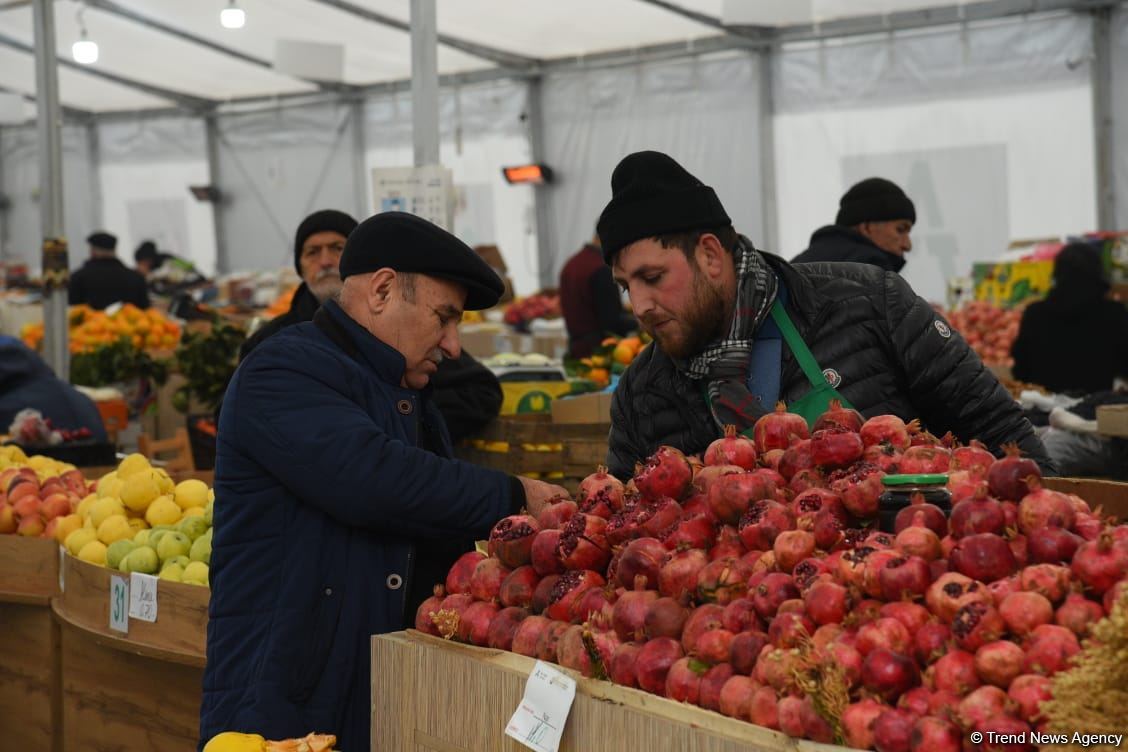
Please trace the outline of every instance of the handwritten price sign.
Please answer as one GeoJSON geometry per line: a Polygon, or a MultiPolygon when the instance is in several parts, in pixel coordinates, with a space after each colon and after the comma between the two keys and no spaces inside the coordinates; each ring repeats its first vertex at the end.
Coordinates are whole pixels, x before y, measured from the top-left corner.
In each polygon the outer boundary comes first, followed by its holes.
{"type": "Polygon", "coordinates": [[[538,752],[557,752],[563,731],[576,691],[575,681],[546,663],[538,661],[529,677],[521,703],[507,725],[505,733],[525,746],[538,752]]]}

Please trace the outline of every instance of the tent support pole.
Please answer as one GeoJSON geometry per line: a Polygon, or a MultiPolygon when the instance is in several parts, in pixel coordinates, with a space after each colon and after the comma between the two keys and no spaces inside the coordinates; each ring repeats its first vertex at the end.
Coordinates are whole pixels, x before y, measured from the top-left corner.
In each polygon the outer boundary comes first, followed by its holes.
{"type": "Polygon", "coordinates": [[[351,103],[353,135],[353,154],[355,203],[358,221],[361,221],[372,213],[372,208],[368,205],[367,190],[367,161],[366,156],[367,150],[365,104],[365,98],[358,97],[351,103]]]}
{"type": "Polygon", "coordinates": [[[220,144],[218,118],[215,114],[210,114],[205,117],[205,137],[209,180],[209,184],[217,189],[218,194],[212,202],[213,222],[215,237],[215,267],[217,276],[231,271],[225,240],[226,234],[224,228],[224,204],[228,199],[220,188],[220,161],[219,154],[220,144]]]}
{"type": "Polygon", "coordinates": [[[765,249],[775,253],[782,253],[783,249],[779,248],[778,220],[776,192],[774,122],[773,72],[774,53],[769,47],[756,53],[758,60],[760,107],[759,142],[761,169],[760,183],[762,220],[761,241],[765,249]]]}
{"type": "MultiPolygon", "coordinates": [[[[554,261],[557,257],[557,241],[552,230],[552,214],[550,208],[550,194],[553,188],[550,184],[533,185],[535,225],[537,242],[538,274],[538,282],[542,288],[556,287],[557,283],[554,271],[554,261]]],[[[539,77],[529,79],[527,86],[527,110],[531,155],[533,163],[543,163],[545,158],[543,103],[543,79],[539,77]]]]}
{"type": "Polygon", "coordinates": [[[69,382],[69,360],[67,310],[69,270],[64,220],[61,129],[62,122],[56,62],[56,44],[53,0],[34,0],[32,7],[35,45],[39,167],[42,246],[42,274],[44,282],[44,353],[47,362],[58,378],[69,382]]]}
{"type": "Polygon", "coordinates": [[[1097,216],[1098,229],[1110,231],[1116,229],[1116,202],[1114,173],[1116,156],[1113,129],[1112,96],[1112,8],[1104,7],[1092,10],[1093,58],[1091,73],[1092,79],[1091,85],[1093,113],[1097,216]]]}
{"type": "Polygon", "coordinates": [[[100,141],[97,123],[93,121],[88,121],[85,126],[89,175],[89,188],[91,199],[91,215],[94,225],[100,227],[105,225],[104,208],[101,191],[101,182],[100,178],[101,160],[100,141]]]}
{"type": "Polygon", "coordinates": [[[439,112],[439,80],[437,62],[437,23],[436,0],[411,0],[410,11],[412,72],[411,77],[414,159],[415,166],[440,165],[439,112]]]}

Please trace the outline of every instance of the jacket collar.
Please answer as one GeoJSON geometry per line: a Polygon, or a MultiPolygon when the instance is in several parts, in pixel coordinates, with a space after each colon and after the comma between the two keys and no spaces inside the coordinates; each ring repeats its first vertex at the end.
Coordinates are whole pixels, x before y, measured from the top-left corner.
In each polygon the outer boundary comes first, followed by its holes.
{"type": "Polygon", "coordinates": [[[907,261],[904,256],[888,252],[881,248],[869,238],[853,228],[839,225],[828,225],[817,230],[812,234],[809,245],[812,249],[821,243],[828,243],[833,247],[837,247],[844,243],[849,243],[859,247],[856,252],[869,255],[873,260],[865,259],[864,263],[872,263],[890,271],[899,272],[903,269],[907,261]]]}
{"type": "Polygon", "coordinates": [[[810,281],[803,275],[798,273],[793,266],[779,256],[759,251],[772,269],[780,278],[782,285],[787,288],[788,300],[787,311],[793,319],[797,318],[809,325],[812,321],[814,315],[821,305],[821,298],[810,281]]]}
{"type": "Polygon", "coordinates": [[[301,321],[305,321],[312,320],[315,313],[321,306],[320,302],[310,289],[307,284],[303,281],[294,293],[289,310],[290,313],[295,315],[301,321]]]}
{"type": "Polygon", "coordinates": [[[405,369],[405,360],[399,352],[377,338],[347,315],[335,301],[329,300],[313,315],[313,322],[326,336],[351,357],[366,364],[376,373],[379,378],[396,387],[400,387],[405,369]]]}

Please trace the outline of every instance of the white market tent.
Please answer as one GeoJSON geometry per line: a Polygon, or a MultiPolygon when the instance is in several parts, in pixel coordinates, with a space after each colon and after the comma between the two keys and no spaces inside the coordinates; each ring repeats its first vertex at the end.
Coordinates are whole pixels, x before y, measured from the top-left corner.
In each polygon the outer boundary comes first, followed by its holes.
{"type": "MultiPolygon", "coordinates": [[[[735,222],[757,245],[790,257],[805,248],[811,231],[833,221],[839,195],[854,181],[877,173],[901,184],[917,203],[918,221],[906,276],[923,295],[942,300],[946,278],[968,272],[973,261],[996,259],[1011,240],[1128,227],[1128,5],[1110,0],[528,0],[438,0],[441,159],[453,172],[458,198],[454,231],[471,244],[497,243],[521,293],[552,284],[562,263],[587,238],[609,194],[609,174],[621,156],[638,149],[666,150],[717,191],[735,222]],[[548,187],[508,186],[499,167],[532,161],[551,165],[558,179],[548,187]]],[[[331,206],[364,216],[373,212],[371,168],[412,165],[410,0],[238,0],[248,22],[238,31],[220,27],[219,14],[229,0],[57,0],[54,4],[64,131],[65,224],[74,268],[85,259],[84,236],[96,228],[116,233],[123,259],[147,236],[212,272],[289,265],[293,230],[308,211],[331,206]],[[275,64],[280,47],[294,41],[343,45],[343,61],[332,81],[299,77],[275,64]],[[83,30],[101,49],[96,65],[78,65],[69,54],[83,30]],[[198,203],[186,188],[211,184],[220,190],[220,204],[198,203]]],[[[0,127],[0,259],[39,266],[38,164],[32,12],[29,0],[0,0],[0,89],[23,108],[0,127]]]]}

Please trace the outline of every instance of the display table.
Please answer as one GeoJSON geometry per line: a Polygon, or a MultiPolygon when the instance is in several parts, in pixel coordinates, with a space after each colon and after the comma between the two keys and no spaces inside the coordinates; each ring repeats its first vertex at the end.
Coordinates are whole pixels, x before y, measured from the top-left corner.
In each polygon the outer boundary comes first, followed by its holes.
{"type": "MultiPolygon", "coordinates": [[[[505,735],[504,730],[523,695],[527,678],[537,661],[518,654],[448,642],[412,630],[372,637],[372,699],[373,705],[371,749],[383,752],[476,752],[482,750],[524,750],[528,749],[505,735]]],[[[564,752],[621,752],[665,750],[727,752],[766,751],[841,752],[844,748],[803,741],[717,713],[604,681],[582,678],[577,673],[561,669],[577,679],[577,690],[559,748],[564,752]]]]}
{"type": "Polygon", "coordinates": [[[110,576],[128,576],[66,556],[62,564],[63,593],[51,603],[60,628],[63,750],[113,750],[123,752],[177,751],[192,752],[197,747],[209,590],[202,587],[164,581],[158,583],[156,621],[151,623],[130,618],[126,634],[110,629],[110,576]]]}
{"type": "Polygon", "coordinates": [[[59,683],[59,631],[51,616],[50,599],[59,592],[59,547],[53,540],[7,535],[0,537],[0,622],[5,648],[0,653],[0,729],[4,730],[5,749],[58,750],[61,741],[56,734],[61,716],[59,683]]]}

